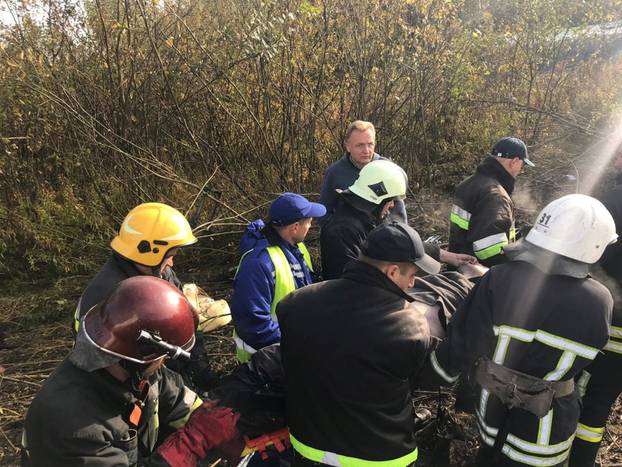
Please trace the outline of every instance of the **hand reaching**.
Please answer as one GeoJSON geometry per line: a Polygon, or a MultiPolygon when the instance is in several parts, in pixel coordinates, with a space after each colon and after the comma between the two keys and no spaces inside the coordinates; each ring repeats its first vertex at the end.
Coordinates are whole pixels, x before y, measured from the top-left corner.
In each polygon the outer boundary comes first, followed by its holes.
{"type": "Polygon", "coordinates": [[[450,252],[441,248],[440,253],[440,260],[444,263],[456,267],[456,268],[464,264],[477,264],[478,262],[475,257],[470,255],[450,252]]]}

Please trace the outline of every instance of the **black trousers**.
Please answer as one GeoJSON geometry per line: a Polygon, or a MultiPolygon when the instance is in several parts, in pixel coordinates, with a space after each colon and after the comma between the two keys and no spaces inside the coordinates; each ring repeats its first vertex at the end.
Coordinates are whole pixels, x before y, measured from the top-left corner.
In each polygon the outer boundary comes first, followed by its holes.
{"type": "MultiPolygon", "coordinates": [[[[587,385],[586,393],[582,399],[582,408],[579,423],[594,428],[605,428],[613,404],[622,391],[622,354],[607,351],[603,354],[598,355],[592,364],[586,369],[591,375],[587,385]]],[[[601,441],[589,441],[576,437],[572,446],[569,463],[569,467],[590,467],[594,465],[601,441]]]]}

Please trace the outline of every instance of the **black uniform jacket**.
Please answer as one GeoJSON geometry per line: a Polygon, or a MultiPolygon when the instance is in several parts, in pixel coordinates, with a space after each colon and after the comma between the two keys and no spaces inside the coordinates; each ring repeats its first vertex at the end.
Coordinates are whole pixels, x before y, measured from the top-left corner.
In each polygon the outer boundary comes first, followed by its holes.
{"type": "MultiPolygon", "coordinates": [[[[619,239],[617,242],[607,247],[599,263],[608,276],[614,280],[619,284],[622,284],[622,239],[619,239]]],[[[618,234],[622,234],[622,185],[618,185],[600,198],[601,201],[610,212],[614,220],[618,234]]],[[[619,297],[619,301],[622,302],[622,297],[619,297]]]]}
{"type": "MultiPolygon", "coordinates": [[[[347,263],[352,260],[358,258],[362,245],[370,231],[377,227],[381,222],[374,213],[363,208],[366,202],[354,199],[355,195],[348,195],[339,197],[337,206],[334,212],[323,226],[321,230],[320,239],[322,267],[322,276],[324,280],[340,278],[347,263]]],[[[438,245],[430,243],[424,243],[426,253],[438,261],[440,260],[440,249],[438,245]]],[[[390,221],[395,219],[385,219],[390,221]]]]}
{"type": "Polygon", "coordinates": [[[514,223],[513,204],[510,197],[513,191],[515,180],[494,157],[487,157],[477,168],[475,173],[457,186],[454,193],[454,205],[452,209],[449,242],[449,251],[464,254],[475,255],[482,264],[489,267],[504,261],[501,247],[514,239],[514,223]]]}
{"type": "Polygon", "coordinates": [[[129,418],[138,396],[129,390],[128,383],[122,383],[114,378],[104,369],[92,372],[87,372],[73,365],[67,358],[46,381],[29,408],[25,422],[25,443],[30,459],[28,465],[35,466],[66,467],[87,465],[97,467],[142,465],[161,466],[168,465],[157,453],[153,453],[160,432],[167,428],[172,430],[183,425],[192,411],[200,402],[195,393],[185,387],[180,376],[164,367],[151,376],[138,426],[132,424],[129,418]]]}
{"type": "MultiPolygon", "coordinates": [[[[468,370],[479,356],[484,356],[506,367],[549,381],[558,381],[572,379],[595,358],[607,342],[612,306],[612,297],[605,287],[593,279],[546,274],[527,262],[511,261],[490,269],[475,287],[449,323],[447,337],[431,355],[431,366],[448,382],[455,380],[460,372],[468,370]]],[[[531,465],[555,465],[562,462],[567,456],[575,431],[580,409],[577,393],[554,399],[551,411],[541,419],[521,409],[515,409],[508,415],[500,401],[484,390],[480,390],[477,411],[478,424],[483,443],[492,446],[502,421],[508,416],[508,434],[503,453],[514,462],[531,465]]]]}
{"type": "Polygon", "coordinates": [[[357,208],[340,196],[334,212],[322,228],[320,236],[322,267],[322,275],[325,280],[340,278],[345,266],[349,261],[358,257],[361,246],[370,231],[374,229],[379,223],[373,214],[357,208]]]}
{"type": "MultiPolygon", "coordinates": [[[[82,318],[92,307],[108,297],[108,296],[119,282],[131,277],[142,275],[132,262],[113,252],[102,268],[89,283],[83,293],[77,306],[76,318],[82,318]]],[[[162,278],[166,280],[176,287],[181,289],[181,283],[171,268],[167,268],[162,278]]]]}
{"type": "Polygon", "coordinates": [[[432,344],[425,319],[410,308],[411,297],[406,294],[377,269],[361,261],[353,261],[347,265],[342,278],[311,285],[295,291],[278,304],[277,313],[282,332],[281,349],[286,382],[287,416],[291,434],[298,440],[310,447],[343,455],[370,460],[396,459],[417,449],[413,433],[413,410],[410,393],[432,344]]]}

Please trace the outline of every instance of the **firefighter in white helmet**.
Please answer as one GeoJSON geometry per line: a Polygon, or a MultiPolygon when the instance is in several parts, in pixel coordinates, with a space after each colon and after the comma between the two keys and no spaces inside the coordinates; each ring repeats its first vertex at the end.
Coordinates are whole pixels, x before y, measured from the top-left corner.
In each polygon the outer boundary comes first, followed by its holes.
{"type": "Polygon", "coordinates": [[[588,275],[588,266],[599,260],[606,247],[617,239],[614,221],[605,207],[595,198],[575,193],[553,201],[541,211],[525,240],[505,249],[508,262],[490,269],[482,278],[450,322],[447,337],[430,356],[430,366],[447,385],[453,383],[462,372],[470,372],[478,395],[476,411],[481,443],[478,465],[525,465],[558,466],[567,459],[579,418],[580,404],[573,380],[597,355],[607,342],[613,302],[609,290],[588,275]]]}

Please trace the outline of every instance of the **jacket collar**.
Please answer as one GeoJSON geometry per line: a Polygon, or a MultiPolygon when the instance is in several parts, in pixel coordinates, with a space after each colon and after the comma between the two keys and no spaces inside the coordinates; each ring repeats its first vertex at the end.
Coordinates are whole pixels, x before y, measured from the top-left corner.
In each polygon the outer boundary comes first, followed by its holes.
{"type": "Polygon", "coordinates": [[[284,240],[276,231],[270,224],[263,229],[263,232],[268,242],[268,245],[273,246],[279,246],[284,250],[286,249],[293,252],[298,249],[297,245],[295,246],[284,240]]]}
{"type": "Polygon", "coordinates": [[[503,187],[510,196],[514,190],[515,178],[511,176],[499,162],[492,156],[487,156],[476,169],[477,172],[487,176],[495,178],[503,187]]]}
{"type": "MultiPolygon", "coordinates": [[[[356,171],[360,171],[361,169],[353,163],[350,152],[344,152],[342,159],[344,160],[353,167],[356,171]]],[[[381,157],[378,153],[374,153],[372,160],[374,161],[380,159],[381,159],[381,157]]]]}
{"type": "Polygon", "coordinates": [[[345,267],[342,277],[344,279],[350,280],[373,287],[379,287],[404,299],[409,302],[413,302],[414,298],[403,291],[385,275],[375,267],[358,260],[351,260],[345,267]]]}
{"type": "Polygon", "coordinates": [[[551,252],[532,244],[522,238],[521,240],[505,247],[504,252],[510,261],[523,261],[531,264],[546,274],[553,275],[560,275],[582,279],[589,276],[589,265],[551,252]]]}
{"type": "Polygon", "coordinates": [[[143,275],[143,273],[137,269],[135,264],[131,261],[127,259],[115,252],[113,252],[112,255],[113,260],[116,264],[124,273],[128,278],[140,275],[143,275]]]}
{"type": "MultiPolygon", "coordinates": [[[[74,368],[74,371],[83,372],[92,384],[90,386],[105,399],[113,401],[113,403],[123,405],[136,402],[138,398],[131,389],[128,382],[122,382],[116,379],[104,368],[100,368],[94,371],[86,370],[74,362],[71,357],[73,350],[63,364],[74,368]]],[[[150,384],[155,382],[156,374],[163,370],[157,370],[149,379],[150,384]]]]}
{"type": "Polygon", "coordinates": [[[336,210],[344,212],[344,211],[349,215],[354,215],[362,221],[374,227],[382,221],[377,218],[375,212],[378,206],[350,193],[342,193],[338,195],[338,202],[336,210]]]}

